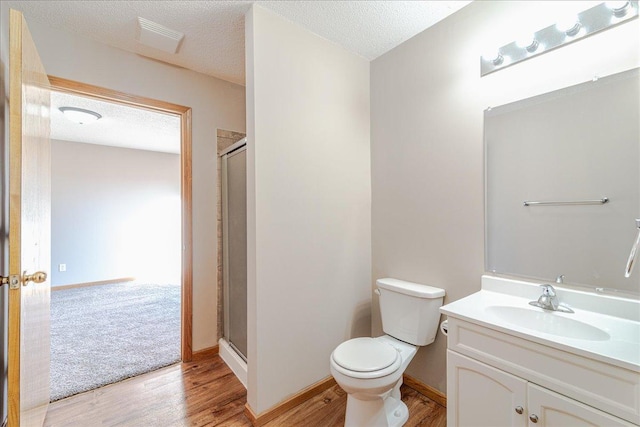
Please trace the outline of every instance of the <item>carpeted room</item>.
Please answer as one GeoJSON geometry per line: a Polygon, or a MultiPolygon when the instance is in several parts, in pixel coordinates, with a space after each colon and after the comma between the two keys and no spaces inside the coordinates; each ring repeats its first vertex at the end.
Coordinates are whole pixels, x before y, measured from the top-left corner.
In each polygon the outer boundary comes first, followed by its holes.
{"type": "MultiPolygon", "coordinates": [[[[51,401],[56,400],[162,367],[180,361],[180,247],[181,231],[179,121],[172,123],[178,131],[167,135],[177,141],[178,153],[154,151],[145,146],[145,131],[152,140],[160,138],[150,130],[129,128],[110,131],[110,139],[94,142],[88,134],[105,135],[118,119],[117,113],[110,108],[103,118],[91,124],[67,124],[65,117],[59,117],[61,125],[80,127],[71,135],[52,128],[52,224],[51,364],[51,401]],[[138,146],[124,145],[133,136],[138,146]]],[[[73,102],[65,98],[59,102],[73,102]]]]}

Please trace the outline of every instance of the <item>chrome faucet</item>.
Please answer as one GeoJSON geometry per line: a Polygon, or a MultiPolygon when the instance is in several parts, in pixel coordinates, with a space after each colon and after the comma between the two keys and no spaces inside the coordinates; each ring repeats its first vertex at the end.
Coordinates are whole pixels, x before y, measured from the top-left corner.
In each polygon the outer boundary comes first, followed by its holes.
{"type": "Polygon", "coordinates": [[[565,305],[560,303],[557,297],[554,287],[548,284],[543,284],[545,285],[540,285],[542,289],[542,294],[537,301],[533,301],[529,302],[530,305],[538,307],[547,310],[554,311],[558,311],[568,313],[575,313],[572,309],[565,305]]]}

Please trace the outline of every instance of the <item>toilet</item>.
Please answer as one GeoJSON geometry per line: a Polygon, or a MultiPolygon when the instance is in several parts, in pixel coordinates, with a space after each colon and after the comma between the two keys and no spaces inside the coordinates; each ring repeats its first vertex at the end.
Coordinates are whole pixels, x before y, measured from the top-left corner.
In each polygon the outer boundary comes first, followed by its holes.
{"type": "Polygon", "coordinates": [[[330,359],[330,369],[332,375],[338,384],[347,394],[347,405],[345,419],[345,427],[386,426],[390,427],[401,426],[407,422],[409,414],[407,407],[401,400],[400,388],[403,381],[403,373],[415,355],[419,346],[425,346],[433,342],[437,333],[440,314],[438,308],[442,305],[445,293],[444,289],[390,278],[376,280],[376,293],[379,297],[383,329],[386,335],[375,338],[365,337],[348,340],[339,345],[332,353],[330,359]]]}

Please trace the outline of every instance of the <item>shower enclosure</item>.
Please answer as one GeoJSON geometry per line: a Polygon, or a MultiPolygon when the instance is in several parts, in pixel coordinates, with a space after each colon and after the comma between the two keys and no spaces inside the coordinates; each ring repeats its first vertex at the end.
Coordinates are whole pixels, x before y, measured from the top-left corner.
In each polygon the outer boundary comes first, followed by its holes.
{"type": "Polygon", "coordinates": [[[246,142],[244,139],[225,150],[221,157],[222,187],[223,286],[224,338],[221,342],[220,350],[222,356],[239,378],[244,374],[246,377],[247,331],[247,247],[246,233],[247,229],[246,216],[246,142]],[[237,365],[235,370],[232,364],[237,365]],[[244,372],[235,372],[239,369],[244,372]]]}

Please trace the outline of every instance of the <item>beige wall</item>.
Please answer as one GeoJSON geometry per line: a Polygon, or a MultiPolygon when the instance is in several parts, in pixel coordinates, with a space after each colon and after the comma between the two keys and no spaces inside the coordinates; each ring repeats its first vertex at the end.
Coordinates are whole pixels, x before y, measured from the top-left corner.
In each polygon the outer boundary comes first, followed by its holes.
{"type": "Polygon", "coordinates": [[[245,131],[245,98],[244,87],[181,68],[172,66],[95,42],[86,38],[59,31],[32,19],[27,14],[26,18],[46,69],[49,74],[132,94],[188,106],[193,109],[193,250],[194,258],[193,281],[194,292],[193,305],[193,349],[199,350],[216,344],[216,171],[216,128],[245,131]]]}
{"type": "MultiPolygon", "coordinates": [[[[526,29],[533,31],[551,25],[563,2],[533,2],[477,1],[372,62],[371,67],[372,247],[373,279],[387,276],[444,287],[447,292],[446,303],[480,290],[480,275],[484,272],[483,199],[483,110],[489,106],[495,106],[553,90],[639,66],[639,20],[633,21],[487,76],[480,78],[479,56],[489,46],[500,46],[509,42],[526,29]]],[[[442,391],[446,389],[445,353],[446,341],[440,333],[435,343],[420,350],[407,372],[418,379],[442,391]]],[[[373,334],[381,334],[377,297],[374,297],[373,334]]]]}
{"type": "Polygon", "coordinates": [[[248,234],[249,294],[248,403],[256,413],[261,413],[309,385],[329,376],[329,355],[339,343],[353,336],[368,335],[370,331],[371,245],[370,211],[369,62],[254,4],[246,19],[248,178],[248,234]]]}
{"type": "Polygon", "coordinates": [[[180,250],[181,220],[180,183],[180,156],[176,154],[55,140],[51,141],[51,261],[51,285],[56,286],[133,277],[142,282],[179,284],[181,275],[180,250]],[[66,272],[59,272],[57,266],[61,263],[66,264],[66,272]]]}

